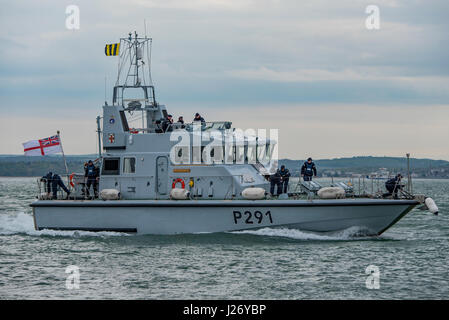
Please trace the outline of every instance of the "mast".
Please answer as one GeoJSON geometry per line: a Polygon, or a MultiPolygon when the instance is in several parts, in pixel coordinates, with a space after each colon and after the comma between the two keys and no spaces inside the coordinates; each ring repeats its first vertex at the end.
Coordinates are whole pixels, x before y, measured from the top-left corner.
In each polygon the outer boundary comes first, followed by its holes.
{"type": "Polygon", "coordinates": [[[136,76],[135,81],[135,85],[140,85],[139,74],[138,56],[140,55],[138,54],[139,46],[138,48],[137,34],[135,30],[135,42],[134,40],[135,48],[135,70],[136,76]]]}
{"type": "Polygon", "coordinates": [[[152,38],[146,37],[139,37],[135,30],[134,34],[130,32],[127,38],[120,38],[120,46],[121,50],[119,58],[117,79],[113,92],[113,105],[131,113],[135,112],[142,112],[142,125],[143,129],[150,129],[155,127],[155,121],[165,118],[166,113],[165,107],[160,105],[156,102],[154,86],[152,82],[150,65],[152,38]],[[135,89],[143,89],[141,91],[135,89]],[[147,60],[145,63],[145,56],[147,60]]]}
{"type": "Polygon", "coordinates": [[[101,130],[100,121],[101,117],[99,116],[98,115],[96,119],[97,125],[98,142],[98,157],[101,158],[101,130]]]}
{"type": "Polygon", "coordinates": [[[63,160],[66,172],[67,180],[69,183],[69,175],[67,163],[65,156],[64,149],[63,151],[62,141],[60,136],[60,132],[58,129],[57,134],[60,144],[62,155],[63,160]]]}

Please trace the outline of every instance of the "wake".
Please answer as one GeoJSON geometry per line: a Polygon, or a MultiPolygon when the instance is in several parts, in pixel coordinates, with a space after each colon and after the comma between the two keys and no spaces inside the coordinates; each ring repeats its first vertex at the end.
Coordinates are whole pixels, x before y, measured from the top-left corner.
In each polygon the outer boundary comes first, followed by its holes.
{"type": "Polygon", "coordinates": [[[71,237],[97,237],[120,236],[127,236],[128,234],[116,232],[98,232],[80,231],[76,231],[42,230],[38,231],[34,229],[34,223],[32,215],[22,212],[14,214],[0,214],[0,235],[5,235],[24,234],[32,236],[56,236],[71,237]]]}
{"type": "Polygon", "coordinates": [[[281,228],[266,228],[255,230],[251,230],[235,231],[230,233],[237,234],[246,234],[262,236],[276,237],[280,237],[293,239],[298,240],[307,240],[330,241],[355,240],[372,239],[378,236],[369,236],[366,230],[362,228],[358,227],[351,227],[341,231],[330,233],[324,234],[320,234],[309,232],[302,231],[297,229],[281,228]]]}

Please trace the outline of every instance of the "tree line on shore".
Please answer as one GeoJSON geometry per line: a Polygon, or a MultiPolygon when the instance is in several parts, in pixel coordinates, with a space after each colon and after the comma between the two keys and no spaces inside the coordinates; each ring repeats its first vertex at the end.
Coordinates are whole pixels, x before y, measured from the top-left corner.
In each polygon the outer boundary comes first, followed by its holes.
{"type": "MultiPolygon", "coordinates": [[[[353,174],[367,175],[381,168],[385,168],[391,172],[400,172],[405,173],[407,166],[407,162],[405,158],[393,157],[353,157],[351,158],[325,159],[315,160],[318,170],[319,176],[323,175],[328,176],[349,176],[353,174]]],[[[62,175],[65,174],[65,167],[61,156],[30,157],[18,156],[0,156],[0,176],[42,176],[49,171],[53,171],[62,175]]],[[[449,162],[443,160],[417,159],[412,158],[410,161],[411,172],[417,177],[438,178],[449,178],[449,162]]],[[[91,159],[95,159],[96,155],[86,155],[82,156],[67,156],[67,164],[69,173],[76,172],[82,174],[84,163],[91,159]]],[[[297,160],[283,159],[279,161],[279,165],[285,165],[295,177],[299,175],[300,168],[304,160],[297,160]]]]}

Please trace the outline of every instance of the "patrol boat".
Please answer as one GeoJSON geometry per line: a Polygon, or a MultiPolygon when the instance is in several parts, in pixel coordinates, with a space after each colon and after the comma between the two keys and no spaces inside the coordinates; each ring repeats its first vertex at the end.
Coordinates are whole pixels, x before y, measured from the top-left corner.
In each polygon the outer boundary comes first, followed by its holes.
{"type": "MultiPolygon", "coordinates": [[[[128,37],[120,39],[120,43],[113,46],[114,52],[120,51],[117,81],[113,89],[112,105],[105,102],[103,108],[102,127],[98,116],[97,121],[100,148],[99,153],[100,177],[99,181],[100,199],[87,198],[83,175],[72,174],[70,181],[72,191],[68,199],[46,200],[44,195],[31,204],[36,229],[110,231],[143,234],[168,234],[222,232],[262,228],[291,228],[315,232],[331,232],[356,227],[368,235],[380,235],[398,221],[417,205],[424,202],[426,198],[409,194],[398,199],[384,199],[371,195],[355,195],[339,187],[322,188],[313,194],[292,193],[278,197],[269,195],[270,184],[268,178],[276,167],[276,162],[273,156],[277,147],[275,139],[245,134],[234,128],[229,121],[183,123],[167,123],[168,112],[165,106],[157,102],[150,71],[151,38],[138,36],[130,33],[128,37]],[[142,123],[138,129],[131,126],[132,120],[137,118],[142,123]]],[[[111,54],[112,50],[107,48],[107,53],[111,54]]]]}

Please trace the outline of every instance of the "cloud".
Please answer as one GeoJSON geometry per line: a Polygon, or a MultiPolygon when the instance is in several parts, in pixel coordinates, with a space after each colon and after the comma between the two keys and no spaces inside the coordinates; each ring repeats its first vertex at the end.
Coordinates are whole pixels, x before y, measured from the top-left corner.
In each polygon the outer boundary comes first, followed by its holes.
{"type": "Polygon", "coordinates": [[[231,70],[225,73],[232,77],[243,79],[256,80],[261,80],[277,82],[306,82],[329,81],[405,81],[425,82],[430,83],[434,85],[439,82],[447,86],[449,77],[439,76],[416,76],[396,74],[391,75],[390,72],[380,72],[379,68],[371,67],[365,67],[356,69],[352,68],[339,70],[317,69],[300,69],[284,71],[275,70],[262,66],[256,69],[243,69],[231,70]]]}
{"type": "MultiPolygon", "coordinates": [[[[374,3],[380,7],[381,30],[368,31],[365,27],[365,7],[373,2],[348,0],[334,1],[233,0],[157,1],[130,0],[126,2],[105,0],[96,1],[78,0],[72,2],[80,7],[81,29],[76,31],[65,29],[65,3],[55,0],[35,1],[1,1],[0,38],[0,88],[2,121],[9,126],[12,120],[18,128],[21,118],[40,118],[40,122],[30,122],[30,135],[42,125],[50,128],[65,122],[68,117],[93,122],[105,98],[104,82],[107,77],[106,97],[109,102],[116,75],[116,57],[104,57],[104,43],[111,43],[135,30],[143,34],[143,22],[145,18],[149,34],[154,38],[152,70],[158,100],[172,110],[181,113],[200,111],[210,118],[231,106],[241,106],[240,112],[250,119],[264,111],[267,118],[272,117],[271,127],[283,125],[281,114],[294,114],[299,120],[303,111],[318,108],[325,119],[327,114],[346,115],[348,120],[341,119],[341,127],[334,123],[328,127],[349,134],[359,135],[357,124],[361,121],[350,117],[355,110],[367,110],[366,120],[389,108],[395,109],[393,120],[405,118],[419,128],[423,126],[422,117],[439,123],[449,102],[448,23],[446,15],[449,3],[442,0],[421,1],[379,0],[374,3]],[[349,103],[348,108],[336,107],[349,103]],[[51,115],[51,119],[45,118],[42,114],[51,115]]],[[[361,153],[380,149],[374,140],[365,145],[345,145],[345,149],[335,150],[335,144],[322,139],[323,149],[338,157],[338,152],[361,153]]],[[[442,127],[429,125],[425,128],[433,138],[432,143],[443,145],[448,137],[442,127]]],[[[406,126],[401,129],[412,141],[421,139],[414,126],[406,126]]],[[[20,146],[21,140],[1,141],[2,150],[16,150],[11,144],[20,146]]],[[[316,125],[318,132],[327,132],[318,121],[309,119],[304,126],[316,125]]],[[[448,152],[422,144],[422,149],[439,155],[448,152]]],[[[77,141],[76,131],[70,131],[67,139],[77,141]]],[[[376,119],[371,126],[383,125],[382,119],[376,119]]]]}
{"type": "MultiPolygon", "coordinates": [[[[358,155],[403,156],[409,152],[415,157],[444,159],[449,160],[447,149],[442,141],[446,141],[449,136],[449,127],[446,122],[449,117],[449,105],[436,105],[425,108],[418,105],[409,105],[407,109],[392,105],[345,105],[341,104],[287,105],[279,104],[273,107],[260,106],[256,108],[243,105],[229,105],[213,111],[200,111],[207,121],[216,121],[231,120],[235,128],[248,129],[279,129],[279,156],[294,159],[303,159],[310,155],[317,158],[341,157],[358,155]]],[[[31,117],[3,116],[0,120],[0,136],[15,138],[1,140],[2,153],[15,154],[23,153],[21,143],[31,139],[44,138],[60,129],[66,154],[81,154],[97,152],[95,110],[81,114],[73,110],[63,118],[59,115],[43,115],[31,117]]],[[[176,117],[182,114],[188,122],[198,110],[196,105],[184,105],[180,107],[174,107],[169,111],[176,117]]]]}
{"type": "Polygon", "coordinates": [[[279,153],[281,157],[287,157],[293,159],[305,159],[310,155],[316,158],[340,157],[357,155],[402,156],[409,152],[415,157],[449,159],[446,148],[441,142],[449,137],[449,127],[446,122],[449,117],[449,105],[441,105],[424,108],[414,105],[409,105],[407,109],[391,105],[326,105],[305,106],[293,105],[278,105],[274,108],[260,107],[254,112],[244,106],[239,106],[224,108],[214,113],[214,119],[233,119],[233,126],[244,129],[248,128],[263,129],[275,128],[279,129],[279,153]]]}

